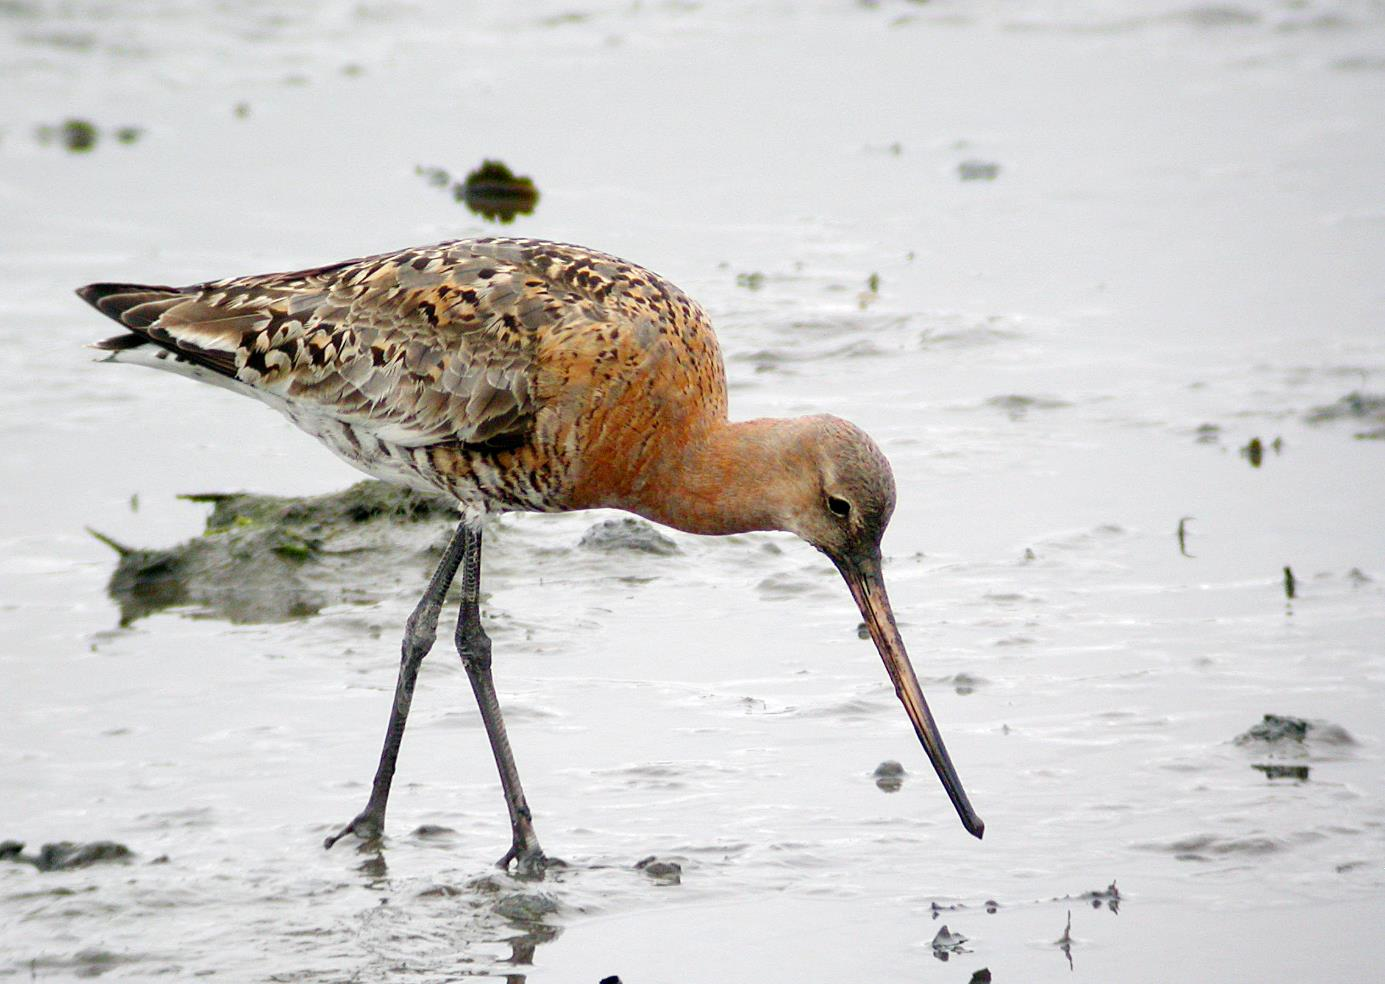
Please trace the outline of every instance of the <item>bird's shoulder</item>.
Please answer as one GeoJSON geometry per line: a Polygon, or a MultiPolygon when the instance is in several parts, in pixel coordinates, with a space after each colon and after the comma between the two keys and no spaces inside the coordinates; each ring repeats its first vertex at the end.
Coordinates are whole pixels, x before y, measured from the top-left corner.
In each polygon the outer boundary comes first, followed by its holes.
{"type": "Polygon", "coordinates": [[[316,331],[315,349],[331,349],[335,354],[375,347],[388,363],[392,351],[423,345],[466,359],[497,359],[507,362],[534,352],[544,337],[555,334],[560,342],[604,326],[649,323],[664,326],[669,333],[690,338],[712,332],[706,315],[694,301],[663,277],[618,257],[575,245],[531,239],[487,237],[409,248],[299,271],[225,279],[201,285],[196,302],[217,320],[233,311],[267,317],[246,355],[252,369],[263,372],[254,351],[316,331]]]}

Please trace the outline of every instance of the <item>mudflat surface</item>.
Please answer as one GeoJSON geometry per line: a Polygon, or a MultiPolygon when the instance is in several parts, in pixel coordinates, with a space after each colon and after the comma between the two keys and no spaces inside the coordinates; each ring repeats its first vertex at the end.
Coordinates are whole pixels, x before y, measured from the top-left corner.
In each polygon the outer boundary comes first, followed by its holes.
{"type": "Polygon", "coordinates": [[[513,982],[969,981],[984,967],[995,981],[1372,980],[1385,968],[1385,524],[1381,520],[1385,378],[1385,11],[1371,1],[845,3],[65,3],[0,2],[0,594],[0,842],[0,919],[0,977],[286,981],[495,979],[513,982]],[[106,590],[118,557],[84,528],[154,551],[202,536],[209,508],[179,493],[329,494],[360,478],[264,407],[169,375],[95,364],[80,346],[108,329],[70,290],[95,279],[181,283],[308,265],[497,229],[588,244],[659,270],[702,301],[719,327],[738,417],[834,411],[871,431],[892,459],[902,494],[885,547],[893,602],[931,702],[988,835],[966,836],[927,765],[835,571],[789,536],[669,537],[676,549],[629,550],[598,515],[504,517],[488,534],[484,587],[499,688],[543,845],[571,866],[536,885],[490,868],[509,841],[498,785],[463,672],[445,644],[424,665],[381,852],[319,845],[363,805],[393,684],[399,635],[446,522],[380,567],[362,543],[363,586],[272,622],[242,621],[192,602],[126,621],[106,590]],[[534,181],[538,202],[504,227],[470,210],[452,187],[489,158],[534,181]],[[906,769],[893,793],[872,775],[885,759],[906,769]],[[1267,713],[1308,722],[1250,735],[1267,713]]]}

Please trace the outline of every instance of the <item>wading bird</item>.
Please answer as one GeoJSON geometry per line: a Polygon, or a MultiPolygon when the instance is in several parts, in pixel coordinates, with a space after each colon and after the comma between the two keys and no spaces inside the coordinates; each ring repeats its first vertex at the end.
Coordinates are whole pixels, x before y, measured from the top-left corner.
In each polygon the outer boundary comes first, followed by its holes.
{"type": "Polygon", "coordinates": [[[251,396],[280,411],[352,465],[377,478],[455,498],[461,521],[406,628],[398,677],[381,757],[366,808],[325,842],[328,848],[347,834],[378,839],[420,663],[433,645],[441,604],[459,567],[463,594],[455,641],[480,708],[501,779],[512,828],[512,845],[498,864],[541,874],[545,861],[512,755],[491,676],[492,650],[478,611],[483,516],[489,512],[618,508],[690,533],[718,535],[760,530],[791,531],[828,556],[843,576],[922,744],[968,832],[980,838],[985,827],[966,797],[908,658],[883,582],[880,542],[896,501],[892,471],[877,445],[855,425],[829,415],[730,422],[723,362],[710,322],[698,305],[661,277],[617,258],[580,247],[526,239],[483,238],[408,249],[308,270],[235,278],[181,288],[100,282],[79,289],[79,295],[127,331],[95,344],[113,361],[161,368],[251,396]]]}

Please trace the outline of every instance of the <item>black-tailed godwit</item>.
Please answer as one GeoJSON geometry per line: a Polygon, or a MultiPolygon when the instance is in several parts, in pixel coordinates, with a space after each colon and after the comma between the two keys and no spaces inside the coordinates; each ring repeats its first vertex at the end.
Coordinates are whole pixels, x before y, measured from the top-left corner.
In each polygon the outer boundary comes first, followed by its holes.
{"type": "Polygon", "coordinates": [[[484,238],[409,249],[307,270],[222,280],[183,288],[103,283],[80,288],[79,295],[128,331],[96,344],[115,360],[166,369],[257,398],[282,412],[352,465],[379,479],[452,496],[461,521],[408,624],[386,738],[367,806],[325,844],[347,835],[378,839],[419,666],[433,644],[441,603],[459,567],[464,590],[455,642],[476,695],[502,781],[514,839],[500,866],[541,873],[545,862],[511,752],[491,676],[491,646],[478,611],[483,516],[489,512],[618,508],[693,534],[725,534],[768,529],[793,532],[828,556],[844,578],[919,738],[967,830],[979,838],[985,828],[964,793],[909,660],[884,588],[880,543],[896,501],[890,464],[872,440],[853,424],[828,415],[730,422],[723,362],[709,319],[682,291],[647,270],[591,249],[536,240],[484,238]]]}

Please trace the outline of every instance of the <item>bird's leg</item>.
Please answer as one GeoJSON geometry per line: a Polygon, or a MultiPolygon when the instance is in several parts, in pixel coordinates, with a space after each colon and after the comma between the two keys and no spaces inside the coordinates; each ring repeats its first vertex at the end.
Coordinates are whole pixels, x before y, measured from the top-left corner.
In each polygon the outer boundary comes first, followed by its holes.
{"type": "Polygon", "coordinates": [[[421,599],[407,622],[401,649],[401,662],[384,743],[368,803],[364,810],[337,833],[325,839],[324,848],[330,848],[349,832],[365,840],[376,840],[381,836],[388,798],[420,664],[434,643],[438,618],[442,604],[467,547],[467,528],[464,522],[452,537],[421,599]]]}
{"type": "Polygon", "coordinates": [[[472,685],[499,772],[512,826],[512,847],[497,863],[506,869],[513,860],[518,876],[541,877],[548,862],[540,847],[507,736],[491,674],[491,643],[482,626],[479,610],[479,586],[482,534],[479,526],[461,533],[466,539],[465,554],[462,561],[462,600],[456,635],[457,648],[472,685]]]}

